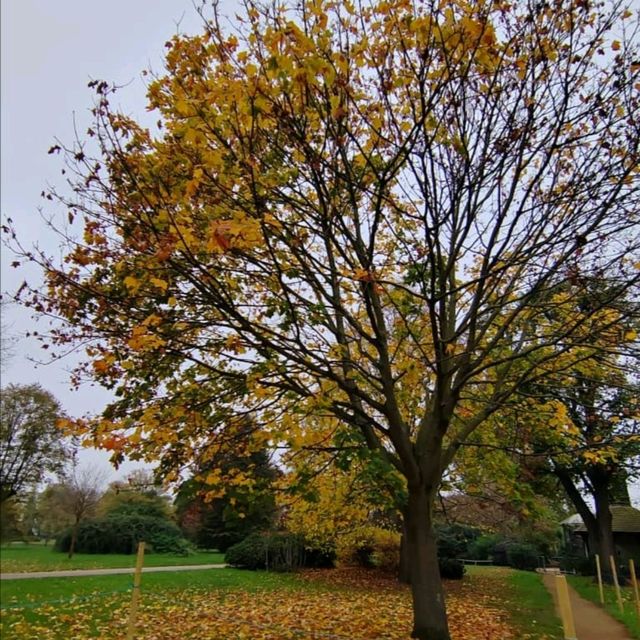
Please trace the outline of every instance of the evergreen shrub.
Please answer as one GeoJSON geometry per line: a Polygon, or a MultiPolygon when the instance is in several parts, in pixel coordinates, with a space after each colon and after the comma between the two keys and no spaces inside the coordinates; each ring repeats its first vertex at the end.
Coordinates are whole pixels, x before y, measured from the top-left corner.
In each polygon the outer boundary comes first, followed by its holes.
{"type": "MultiPolygon", "coordinates": [[[[136,553],[138,542],[145,541],[149,552],[170,553],[187,556],[191,548],[183,537],[179,528],[174,523],[167,520],[140,515],[113,515],[109,517],[87,520],[81,523],[79,528],[75,551],[81,553],[107,554],[112,553],[129,554],[136,553]]],[[[67,552],[70,546],[73,529],[69,528],[60,535],[56,541],[55,548],[59,551],[67,552]]]]}
{"type": "Polygon", "coordinates": [[[507,558],[509,566],[522,570],[533,570],[539,566],[539,554],[536,548],[532,545],[524,543],[516,543],[514,542],[507,547],[507,558]]]}
{"type": "Polygon", "coordinates": [[[259,569],[264,569],[276,571],[291,571],[304,567],[313,567],[317,568],[333,566],[335,555],[331,552],[309,548],[305,544],[304,539],[300,536],[286,532],[253,533],[240,542],[228,548],[225,555],[225,562],[233,566],[254,570],[259,569]]]}

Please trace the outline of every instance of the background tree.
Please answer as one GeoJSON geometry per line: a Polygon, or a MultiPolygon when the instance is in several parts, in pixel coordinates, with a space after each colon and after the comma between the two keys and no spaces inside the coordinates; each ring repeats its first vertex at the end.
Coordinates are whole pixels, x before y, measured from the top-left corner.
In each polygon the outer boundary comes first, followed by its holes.
{"type": "Polygon", "coordinates": [[[97,507],[97,515],[104,517],[112,515],[138,515],[167,520],[173,519],[173,513],[169,498],[156,483],[152,472],[147,470],[136,470],[129,474],[124,482],[118,481],[111,483],[107,491],[103,494],[97,507]]]}
{"type": "Polygon", "coordinates": [[[71,539],[67,556],[71,559],[74,554],[80,526],[84,519],[94,515],[102,495],[105,479],[105,475],[88,468],[80,468],[74,463],[71,473],[57,488],[57,499],[59,507],[70,516],[72,523],[71,539]]]}
{"type": "Polygon", "coordinates": [[[609,323],[596,307],[572,314],[580,286],[568,296],[563,286],[578,263],[588,276],[605,269],[617,281],[609,296],[626,297],[639,280],[638,229],[638,21],[621,3],[459,2],[392,0],[369,6],[305,0],[290,7],[248,1],[234,33],[224,31],[215,12],[201,36],[174,38],[168,45],[166,72],[149,86],[149,108],[158,114],[160,129],[154,134],[109,107],[109,85],[97,81],[96,123],[87,134],[97,139],[101,153],[94,159],[82,144],[68,150],[77,198],[61,198],[84,233],[71,235],[63,265],[34,254],[46,269],[47,289],[23,298],[38,310],[69,322],[56,330],[54,343],[89,342],[87,371],[115,391],[117,399],[96,422],[76,426],[91,442],[115,451],[158,459],[169,480],[209,448],[237,442],[233,416],[251,414],[254,426],[243,440],[258,447],[304,435],[305,415],[330,415],[342,422],[335,435],[393,466],[404,479],[407,497],[403,514],[411,563],[415,638],[449,639],[433,529],[433,506],[441,479],[462,443],[520,387],[568,364],[609,323]],[[561,327],[547,321],[551,311],[566,318],[561,327]]]}
{"type": "MultiPolygon", "coordinates": [[[[630,503],[626,483],[640,474],[640,387],[626,369],[637,371],[638,358],[623,360],[602,354],[591,362],[584,362],[564,373],[561,380],[547,380],[536,389],[549,404],[560,403],[566,413],[565,424],[554,430],[534,430],[534,449],[543,456],[551,473],[558,479],[567,496],[587,527],[591,553],[597,553],[604,559],[615,555],[610,505],[630,503]]],[[[603,562],[604,577],[612,579],[609,563],[603,562]]],[[[533,412],[533,416],[544,419],[545,413],[533,412]]],[[[552,419],[557,421],[558,411],[552,419]]]]}
{"type": "Polygon", "coordinates": [[[8,302],[4,299],[0,299],[0,370],[4,370],[9,360],[13,356],[14,350],[14,339],[10,334],[9,327],[5,321],[4,315],[8,302]]]}
{"type": "Polygon", "coordinates": [[[230,452],[214,456],[204,464],[192,478],[181,484],[176,495],[175,504],[178,521],[186,537],[202,548],[213,548],[224,551],[252,533],[269,530],[274,526],[277,516],[275,492],[275,482],[280,474],[276,466],[272,464],[268,451],[264,449],[243,451],[241,446],[230,452]],[[211,490],[211,484],[206,481],[211,474],[219,478],[228,478],[231,473],[237,481],[216,496],[211,490]],[[242,481],[238,482],[238,474],[242,474],[242,481]]]}
{"type": "MultiPolygon", "coordinates": [[[[521,388],[514,407],[509,413],[501,412],[502,428],[493,432],[500,433],[505,450],[501,457],[502,463],[531,478],[522,485],[539,492],[550,477],[555,477],[587,527],[591,553],[599,553],[602,559],[615,556],[610,505],[622,499],[630,504],[625,482],[640,473],[640,417],[638,368],[639,360],[637,325],[640,319],[637,303],[619,298],[612,306],[599,303],[613,285],[604,276],[585,282],[579,296],[571,296],[576,302],[575,317],[594,307],[601,307],[600,314],[608,318],[607,326],[579,351],[580,358],[567,367],[521,388]],[[513,457],[505,463],[505,455],[513,457]]],[[[582,276],[576,268],[565,288],[575,287],[582,276]]],[[[606,577],[612,579],[609,563],[605,562],[602,567],[606,577]]],[[[552,315],[551,322],[564,323],[565,317],[552,315]]],[[[497,456],[484,456],[484,468],[497,456]]]]}
{"type": "Polygon", "coordinates": [[[21,506],[14,496],[4,501],[0,510],[0,542],[3,543],[18,539],[22,539],[26,538],[24,529],[22,525],[22,519],[21,506]]]}
{"type": "Polygon", "coordinates": [[[37,534],[47,545],[50,540],[55,540],[63,531],[72,526],[74,518],[67,505],[67,492],[64,484],[60,483],[50,483],[38,494],[37,505],[37,534]]]}
{"type": "Polygon", "coordinates": [[[47,473],[60,473],[69,455],[69,448],[65,443],[62,432],[58,427],[58,421],[65,415],[56,399],[39,385],[9,385],[0,391],[0,503],[27,490],[42,481],[47,473]]]}
{"type": "MultiPolygon", "coordinates": [[[[638,476],[640,457],[640,439],[636,385],[623,382],[620,368],[610,369],[600,360],[599,364],[582,362],[580,366],[562,373],[561,378],[551,378],[536,387],[538,395],[531,393],[526,400],[519,399],[509,411],[502,411],[494,417],[500,426],[490,431],[478,430],[458,460],[461,472],[461,487],[468,487],[476,497],[485,495],[488,489],[499,487],[498,493],[515,511],[528,520],[540,514],[554,497],[556,506],[564,504],[578,512],[587,527],[590,553],[599,553],[602,559],[615,555],[610,506],[614,504],[630,504],[626,482],[638,476]]],[[[602,567],[605,579],[612,579],[610,567],[602,567]]],[[[556,509],[556,523],[562,519],[562,513],[556,509]]]]}

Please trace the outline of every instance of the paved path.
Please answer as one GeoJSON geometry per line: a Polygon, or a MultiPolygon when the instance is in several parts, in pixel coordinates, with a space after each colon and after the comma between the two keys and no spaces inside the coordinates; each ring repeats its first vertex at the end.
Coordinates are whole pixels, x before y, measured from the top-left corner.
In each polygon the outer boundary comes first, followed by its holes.
{"type": "MultiPolygon", "coordinates": [[[[37,578],[45,578],[78,577],[126,574],[133,573],[135,569],[131,567],[123,568],[91,569],[83,569],[56,571],[49,571],[22,573],[0,573],[0,580],[28,579],[37,578]]],[[[204,564],[200,565],[184,565],[153,567],[143,567],[143,573],[198,570],[213,569],[220,569],[228,566],[224,564],[204,564]]]]}
{"type": "MultiPolygon", "coordinates": [[[[569,586],[570,598],[576,630],[577,640],[632,640],[626,628],[611,617],[599,606],[581,597],[569,586]]],[[[555,585],[555,575],[545,574],[543,578],[544,584],[553,596],[557,612],[558,606],[555,585]]]]}

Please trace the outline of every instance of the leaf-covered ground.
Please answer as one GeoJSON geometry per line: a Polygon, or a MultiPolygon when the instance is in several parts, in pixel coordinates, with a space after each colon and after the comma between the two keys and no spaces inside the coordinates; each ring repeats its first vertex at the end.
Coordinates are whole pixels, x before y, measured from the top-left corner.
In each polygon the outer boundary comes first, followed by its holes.
{"type": "MultiPolygon", "coordinates": [[[[243,640],[284,640],[306,638],[345,640],[404,640],[409,637],[411,622],[410,592],[392,579],[371,571],[340,570],[307,572],[301,577],[299,587],[253,591],[241,589],[219,590],[185,589],[178,591],[143,593],[138,620],[136,637],[148,640],[243,640]]],[[[2,640],[46,640],[96,638],[113,640],[125,638],[128,603],[127,593],[87,598],[61,610],[58,604],[3,611],[2,640]]],[[[447,582],[447,602],[453,639],[458,640],[507,640],[521,637],[507,624],[507,614],[495,605],[496,593],[505,587],[506,574],[494,573],[485,575],[474,575],[461,582],[447,582]]]]}

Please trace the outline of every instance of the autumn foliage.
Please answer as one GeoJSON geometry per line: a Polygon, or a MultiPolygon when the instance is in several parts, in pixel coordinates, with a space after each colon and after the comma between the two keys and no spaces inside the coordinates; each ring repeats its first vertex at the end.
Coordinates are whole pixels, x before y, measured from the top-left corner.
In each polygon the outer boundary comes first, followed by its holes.
{"type": "MultiPolygon", "coordinates": [[[[157,129],[147,129],[111,108],[109,85],[97,81],[96,125],[87,133],[93,142],[67,149],[76,196],[62,196],[71,226],[62,264],[31,253],[46,268],[47,288],[23,297],[38,310],[65,322],[53,331],[54,345],[88,344],[85,372],[114,390],[116,399],[99,418],[68,427],[115,454],[158,459],[169,482],[189,463],[203,469],[221,450],[313,447],[372,460],[382,489],[393,472],[403,481],[401,507],[412,570],[415,638],[449,639],[432,527],[432,506],[443,475],[462,444],[522,386],[569,366],[611,322],[605,310],[617,299],[634,291],[640,277],[639,239],[638,18],[620,2],[543,2],[386,0],[369,4],[305,0],[290,7],[249,2],[228,29],[216,11],[207,16],[203,35],[174,37],[167,45],[166,72],[149,82],[148,109],[158,116],[157,129]],[[606,272],[614,282],[598,305],[574,312],[585,282],[606,272]]],[[[213,470],[206,479],[215,491],[230,481],[251,487],[251,473],[222,474],[213,470]]]]}

